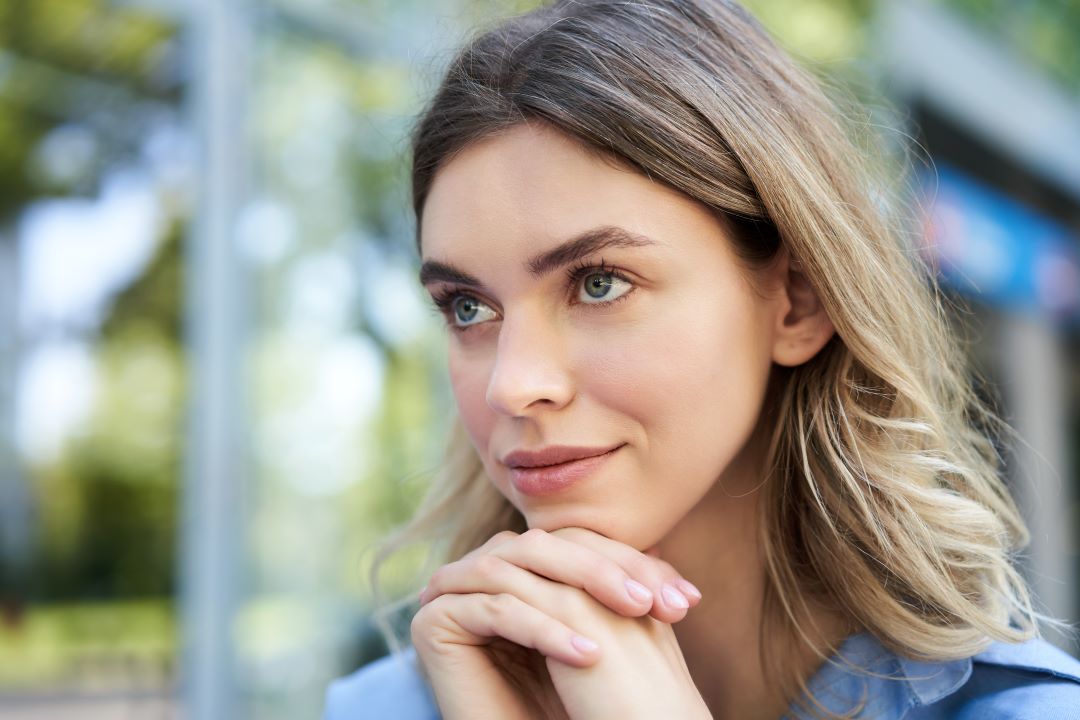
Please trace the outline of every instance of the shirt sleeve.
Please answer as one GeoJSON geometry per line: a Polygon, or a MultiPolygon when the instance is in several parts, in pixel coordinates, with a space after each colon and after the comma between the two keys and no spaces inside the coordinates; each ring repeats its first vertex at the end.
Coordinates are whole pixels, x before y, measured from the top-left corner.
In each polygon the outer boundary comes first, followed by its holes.
{"type": "Polygon", "coordinates": [[[368,664],[350,675],[336,680],[329,685],[325,694],[323,720],[442,720],[429,688],[416,669],[415,651],[410,648],[407,652],[387,656],[368,664]]]}

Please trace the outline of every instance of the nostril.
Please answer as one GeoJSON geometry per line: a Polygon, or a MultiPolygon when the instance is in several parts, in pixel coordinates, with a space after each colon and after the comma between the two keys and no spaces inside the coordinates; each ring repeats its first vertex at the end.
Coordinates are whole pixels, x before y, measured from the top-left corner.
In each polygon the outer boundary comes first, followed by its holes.
{"type": "Polygon", "coordinates": [[[574,395],[571,379],[563,373],[546,371],[541,368],[534,373],[508,373],[504,370],[497,370],[489,381],[485,397],[488,406],[499,413],[512,417],[524,417],[537,410],[561,407],[567,404],[574,395]]]}

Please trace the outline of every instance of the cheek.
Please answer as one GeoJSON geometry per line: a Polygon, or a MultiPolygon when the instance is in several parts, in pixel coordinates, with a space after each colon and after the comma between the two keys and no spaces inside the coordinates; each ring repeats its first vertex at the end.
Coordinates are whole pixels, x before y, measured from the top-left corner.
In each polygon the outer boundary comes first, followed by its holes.
{"type": "Polygon", "coordinates": [[[481,458],[485,458],[488,444],[495,418],[495,413],[486,402],[486,395],[489,373],[488,364],[481,359],[473,357],[463,357],[461,349],[453,349],[449,352],[448,361],[449,378],[461,420],[481,458]]]}
{"type": "Polygon", "coordinates": [[[684,306],[673,307],[629,332],[623,332],[606,344],[612,351],[590,355],[592,367],[581,376],[589,378],[588,391],[616,413],[632,418],[642,429],[647,468],[642,468],[646,478],[683,477],[691,489],[715,480],[749,438],[759,416],[771,365],[770,352],[755,309],[740,298],[718,298],[703,309],[699,293],[684,306]]]}

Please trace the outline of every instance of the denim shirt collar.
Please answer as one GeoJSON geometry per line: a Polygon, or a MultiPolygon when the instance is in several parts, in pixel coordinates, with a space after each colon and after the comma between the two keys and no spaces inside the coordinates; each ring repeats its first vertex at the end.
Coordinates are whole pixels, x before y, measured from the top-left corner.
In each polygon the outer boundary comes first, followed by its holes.
{"type": "MultiPolygon", "coordinates": [[[[860,632],[847,637],[836,651],[808,682],[808,686],[820,704],[832,712],[857,718],[875,718],[881,720],[899,720],[913,707],[932,704],[956,691],[969,679],[972,672],[972,658],[938,662],[921,662],[898,656],[887,649],[869,632],[860,632]],[[855,712],[864,701],[866,706],[855,712]]],[[[809,720],[814,716],[793,704],[784,718],[809,720]]]]}

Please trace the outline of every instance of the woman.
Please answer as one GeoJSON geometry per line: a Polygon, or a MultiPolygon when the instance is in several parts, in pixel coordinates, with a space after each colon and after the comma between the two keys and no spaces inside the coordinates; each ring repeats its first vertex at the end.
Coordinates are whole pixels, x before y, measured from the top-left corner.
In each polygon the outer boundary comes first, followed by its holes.
{"type": "Polygon", "coordinates": [[[821,92],[740,6],[719,0],[564,1],[506,21],[468,44],[455,59],[413,136],[413,185],[422,281],[447,320],[450,378],[460,416],[444,467],[417,515],[390,548],[421,537],[443,539],[446,563],[432,575],[411,625],[412,647],[331,686],[326,717],[532,718],[1025,717],[1080,707],[1080,662],[1042,641],[1027,588],[1010,561],[1028,534],[1004,485],[991,434],[1008,431],[971,390],[962,352],[949,332],[930,274],[916,263],[884,209],[884,194],[821,92]]]}

